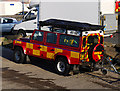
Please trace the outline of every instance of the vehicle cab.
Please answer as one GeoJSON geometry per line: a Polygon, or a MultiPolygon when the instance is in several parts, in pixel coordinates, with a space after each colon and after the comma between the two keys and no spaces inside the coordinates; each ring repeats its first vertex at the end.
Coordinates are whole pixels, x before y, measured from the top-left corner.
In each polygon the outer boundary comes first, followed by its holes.
{"type": "Polygon", "coordinates": [[[24,39],[16,40],[14,40],[14,44],[15,54],[14,60],[17,62],[23,62],[23,60],[25,58],[19,58],[18,59],[19,56],[17,53],[18,50],[22,55],[27,55],[30,57],[32,56],[41,58],[49,60],[53,60],[55,63],[55,68],[58,74],[63,75],[67,75],[70,71],[76,65],[81,65],[82,63],[91,64],[95,64],[102,60],[103,58],[104,47],[103,46],[103,32],[104,31],[100,30],[104,28],[101,26],[96,25],[92,25],[85,23],[72,22],[68,21],[51,19],[43,22],[40,22],[41,27],[46,26],[51,26],[49,29],[49,31],[43,30],[34,30],[34,31],[29,41],[24,39]],[[19,47],[23,48],[21,49],[15,49],[19,47]],[[21,51],[19,50],[23,50],[23,54],[21,51]]]}

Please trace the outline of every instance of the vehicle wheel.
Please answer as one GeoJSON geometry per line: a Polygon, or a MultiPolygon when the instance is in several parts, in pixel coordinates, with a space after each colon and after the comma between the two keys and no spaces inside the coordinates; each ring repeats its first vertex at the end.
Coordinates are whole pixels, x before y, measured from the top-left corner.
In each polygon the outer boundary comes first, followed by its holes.
{"type": "Polygon", "coordinates": [[[70,66],[67,61],[66,58],[62,57],[60,57],[56,60],[55,65],[56,72],[60,75],[64,75],[65,76],[69,74],[70,70],[70,66]]]}
{"type": "Polygon", "coordinates": [[[17,33],[23,37],[26,37],[26,32],[22,30],[21,30],[17,33]]]}
{"type": "Polygon", "coordinates": [[[22,49],[20,48],[16,48],[14,51],[14,61],[17,63],[25,63],[26,59],[26,55],[24,54],[22,49]]]}
{"type": "Polygon", "coordinates": [[[103,69],[101,69],[101,73],[102,71],[103,75],[106,75],[107,74],[107,70],[103,69]]]}

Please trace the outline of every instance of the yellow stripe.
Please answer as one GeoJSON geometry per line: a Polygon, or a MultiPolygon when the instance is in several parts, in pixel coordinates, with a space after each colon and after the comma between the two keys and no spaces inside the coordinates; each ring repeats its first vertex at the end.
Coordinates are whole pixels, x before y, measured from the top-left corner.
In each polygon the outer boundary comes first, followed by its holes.
{"type": "Polygon", "coordinates": [[[47,58],[54,59],[54,53],[51,53],[47,52],[47,58]]]}
{"type": "Polygon", "coordinates": [[[45,46],[41,45],[40,47],[42,48],[39,50],[46,52],[47,52],[47,46],[45,46]]]}
{"type": "Polygon", "coordinates": [[[116,9],[116,12],[118,12],[118,9],[116,9]]]}
{"type": "Polygon", "coordinates": [[[40,56],[40,50],[33,50],[33,55],[35,55],[40,56]]]}
{"type": "Polygon", "coordinates": [[[55,48],[55,54],[58,53],[62,53],[64,51],[61,49],[55,48]]]}
{"type": "Polygon", "coordinates": [[[71,57],[74,58],[79,58],[79,54],[80,53],[76,52],[71,51],[71,57]]]}
{"type": "Polygon", "coordinates": [[[96,55],[102,54],[102,52],[94,52],[95,56],[96,55]]]}
{"type": "Polygon", "coordinates": [[[34,49],[33,48],[33,44],[29,43],[26,43],[26,48],[34,49]]]}
{"type": "Polygon", "coordinates": [[[21,44],[22,42],[21,41],[17,41],[16,39],[15,43],[21,44]]]}
{"type": "Polygon", "coordinates": [[[84,50],[80,51],[83,52],[84,52],[84,50]]]}
{"type": "Polygon", "coordinates": [[[98,58],[101,59],[100,55],[98,55],[98,58]]]}
{"type": "Polygon", "coordinates": [[[89,59],[85,60],[88,62],[89,62],[89,59]]]}

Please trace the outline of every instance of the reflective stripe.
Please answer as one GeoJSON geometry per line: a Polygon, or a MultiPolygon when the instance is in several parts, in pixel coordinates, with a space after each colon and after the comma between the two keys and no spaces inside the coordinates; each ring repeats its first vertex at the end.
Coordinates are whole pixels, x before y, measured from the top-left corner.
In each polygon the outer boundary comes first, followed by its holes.
{"type": "Polygon", "coordinates": [[[17,41],[16,39],[15,43],[21,44],[23,42],[21,41],[17,41]]]}
{"type": "Polygon", "coordinates": [[[40,50],[34,50],[33,48],[33,55],[41,56],[40,55],[40,50]]]}
{"type": "Polygon", "coordinates": [[[47,52],[47,58],[54,59],[54,53],[51,53],[47,52]]]}
{"type": "Polygon", "coordinates": [[[33,44],[31,43],[26,43],[26,48],[34,49],[33,48],[33,44]]]}
{"type": "Polygon", "coordinates": [[[79,58],[79,54],[80,53],[71,51],[71,56],[69,57],[75,58],[79,58]]]}
{"type": "Polygon", "coordinates": [[[102,52],[94,52],[95,55],[99,55],[103,53],[102,52]]]}
{"type": "Polygon", "coordinates": [[[58,53],[63,53],[63,50],[61,49],[55,48],[55,54],[58,53]]]}
{"type": "Polygon", "coordinates": [[[102,58],[100,57],[102,56],[98,55],[99,60],[102,58]]]}

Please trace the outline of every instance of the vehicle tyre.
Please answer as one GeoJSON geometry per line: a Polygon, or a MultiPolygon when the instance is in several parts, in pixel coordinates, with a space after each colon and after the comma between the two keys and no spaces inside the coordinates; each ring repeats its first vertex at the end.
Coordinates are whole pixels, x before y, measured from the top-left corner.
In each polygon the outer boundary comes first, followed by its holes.
{"type": "Polygon", "coordinates": [[[25,63],[26,61],[26,55],[24,54],[22,49],[18,47],[19,48],[15,48],[14,53],[14,61],[17,63],[25,63]]]}
{"type": "Polygon", "coordinates": [[[56,72],[60,75],[64,75],[65,76],[69,74],[70,70],[70,65],[68,63],[66,58],[64,57],[60,57],[56,59],[55,66],[56,72]]]}
{"type": "Polygon", "coordinates": [[[19,30],[18,35],[21,35],[22,37],[26,37],[26,32],[22,30],[19,30]]]}
{"type": "Polygon", "coordinates": [[[103,69],[101,69],[101,73],[102,71],[103,75],[106,75],[107,74],[107,70],[103,69]]]}

